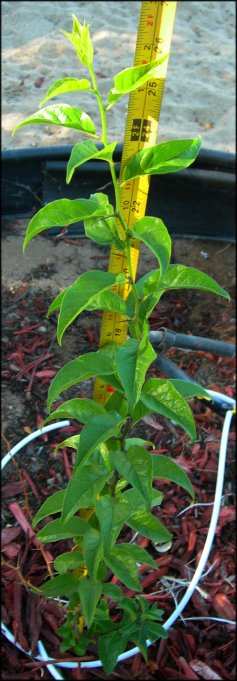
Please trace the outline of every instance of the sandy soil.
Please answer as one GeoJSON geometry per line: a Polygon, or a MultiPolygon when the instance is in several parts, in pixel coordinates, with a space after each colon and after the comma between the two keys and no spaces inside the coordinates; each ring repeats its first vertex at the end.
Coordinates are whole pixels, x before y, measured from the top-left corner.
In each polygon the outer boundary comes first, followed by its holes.
{"type": "MultiPolygon", "coordinates": [[[[53,127],[34,126],[21,130],[13,139],[10,132],[16,123],[39,108],[39,104],[50,84],[59,77],[85,75],[81,67],[79,68],[72,48],[60,33],[61,29],[71,31],[71,16],[74,12],[80,20],[90,23],[95,47],[96,70],[103,95],[110,89],[112,75],[133,63],[140,6],[141,2],[77,1],[18,1],[2,2],[2,129],[2,144],[4,149],[57,145],[74,143],[78,139],[77,132],[53,127]]],[[[165,94],[160,121],[160,140],[164,139],[201,134],[204,148],[225,150],[231,152],[235,150],[235,55],[234,47],[235,29],[235,3],[231,0],[225,1],[179,1],[178,6],[165,94]]],[[[122,142],[127,101],[126,97],[110,111],[111,139],[122,142]]],[[[83,106],[98,124],[98,117],[93,100],[83,94],[83,106]]],[[[62,101],[73,101],[67,94],[62,101]]],[[[75,103],[79,101],[75,95],[75,103]]]]}

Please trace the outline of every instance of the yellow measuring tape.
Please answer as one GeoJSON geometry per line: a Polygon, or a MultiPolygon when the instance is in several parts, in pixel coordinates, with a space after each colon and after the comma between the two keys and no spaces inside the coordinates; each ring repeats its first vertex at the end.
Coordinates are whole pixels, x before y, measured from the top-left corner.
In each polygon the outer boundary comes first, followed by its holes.
{"type": "MultiPolygon", "coordinates": [[[[168,62],[168,57],[160,67],[160,77],[151,79],[143,86],[130,94],[121,163],[121,171],[128,158],[142,149],[157,144],[157,132],[168,62]]],[[[177,1],[156,2],[142,1],[134,62],[134,66],[147,63],[167,54],[169,55],[174,23],[177,1]]],[[[144,176],[128,182],[120,189],[120,208],[127,226],[131,228],[135,221],[145,216],[149,186],[149,177],[144,176]]],[[[99,345],[102,346],[109,342],[123,344],[127,337],[127,325],[126,318],[118,314],[105,312],[102,317],[100,340],[99,345]]],[[[123,273],[128,274],[128,266],[126,256],[113,246],[110,252],[108,271],[115,274],[123,273]]],[[[104,403],[111,393],[111,388],[101,380],[96,378],[94,389],[94,398],[97,402],[104,403]]],[[[134,281],[136,276],[139,256],[139,243],[134,239],[131,250],[131,261],[134,281]]],[[[114,288],[125,300],[129,292],[129,284],[114,288]]]]}

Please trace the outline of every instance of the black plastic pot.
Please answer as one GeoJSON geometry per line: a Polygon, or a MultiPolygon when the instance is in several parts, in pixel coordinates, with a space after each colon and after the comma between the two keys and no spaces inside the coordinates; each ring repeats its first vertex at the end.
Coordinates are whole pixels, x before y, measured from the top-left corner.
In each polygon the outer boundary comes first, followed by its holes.
{"type": "MultiPolygon", "coordinates": [[[[175,174],[152,177],[146,214],[161,216],[173,236],[184,237],[194,237],[235,242],[234,214],[235,190],[235,154],[203,150],[191,168],[175,174]]],[[[86,197],[97,191],[103,191],[104,185],[108,185],[105,189],[112,201],[113,191],[107,164],[103,162],[88,162],[77,170],[69,186],[65,182],[66,166],[72,147],[64,146],[6,151],[2,152],[2,215],[6,218],[28,217],[49,201],[65,197],[71,198],[86,197]]],[[[70,236],[84,234],[82,223],[76,223],[67,230],[70,236]]],[[[119,169],[123,145],[118,145],[114,157],[119,169]]],[[[56,226],[47,233],[52,236],[58,234],[60,230],[56,226]]]]}

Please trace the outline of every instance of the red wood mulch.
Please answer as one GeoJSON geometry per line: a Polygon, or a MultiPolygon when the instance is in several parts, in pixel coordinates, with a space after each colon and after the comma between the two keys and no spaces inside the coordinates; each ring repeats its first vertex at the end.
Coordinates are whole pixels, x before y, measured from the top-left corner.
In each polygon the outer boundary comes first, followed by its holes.
{"type": "MultiPolygon", "coordinates": [[[[61,608],[54,602],[49,602],[27,590],[27,581],[37,586],[47,576],[56,550],[55,544],[40,546],[31,527],[31,520],[36,510],[49,493],[53,492],[71,476],[71,450],[66,449],[56,458],[53,451],[63,435],[54,433],[32,443],[14,461],[3,476],[2,588],[2,617],[23,647],[35,651],[38,638],[42,639],[49,653],[58,658],[70,658],[59,654],[57,628],[63,617],[61,608]]],[[[214,545],[207,565],[208,573],[201,581],[183,615],[184,619],[202,617],[201,621],[195,620],[184,622],[180,617],[170,631],[168,640],[150,647],[147,664],[140,655],[117,667],[109,677],[101,670],[63,672],[64,678],[81,679],[219,679],[235,679],[235,626],[207,619],[213,617],[235,620],[234,598],[235,594],[234,491],[233,483],[235,434],[232,427],[229,439],[228,456],[223,501],[214,545]]],[[[180,580],[189,581],[198,562],[208,529],[214,495],[219,447],[223,418],[204,403],[195,400],[193,404],[198,432],[198,439],[193,445],[183,432],[161,418],[154,418],[143,425],[141,432],[154,441],[158,452],[170,454],[190,473],[198,502],[204,504],[177,516],[189,503],[189,498],[179,487],[163,482],[158,486],[166,495],[161,508],[157,511],[174,535],[171,550],[161,554],[152,549],[157,561],[157,570],[141,568],[144,595],[164,609],[167,618],[185,591],[180,580]]],[[[40,426],[46,414],[45,403],[49,383],[62,363],[54,340],[56,320],[45,321],[45,314],[52,297],[36,291],[33,295],[24,284],[18,292],[3,290],[3,401],[6,388],[24,401],[24,413],[14,422],[9,422],[3,434],[4,449],[10,448],[25,435],[40,426]]],[[[152,328],[163,326],[177,330],[233,341],[233,307],[210,299],[210,305],[206,304],[194,329],[189,326],[190,313],[200,298],[192,293],[167,295],[152,318],[152,328]]],[[[201,352],[191,353],[170,350],[168,355],[204,385],[233,396],[235,361],[201,352]]],[[[2,679],[52,679],[45,665],[36,662],[18,651],[2,637],[2,679]]],[[[78,321],[71,333],[78,337],[78,354],[98,347],[98,320],[82,329],[78,321]]],[[[64,436],[77,430],[74,425],[62,432],[64,436]]],[[[141,540],[144,547],[149,544],[148,540],[141,540]]],[[[66,542],[61,542],[60,548],[65,550],[66,542]]]]}

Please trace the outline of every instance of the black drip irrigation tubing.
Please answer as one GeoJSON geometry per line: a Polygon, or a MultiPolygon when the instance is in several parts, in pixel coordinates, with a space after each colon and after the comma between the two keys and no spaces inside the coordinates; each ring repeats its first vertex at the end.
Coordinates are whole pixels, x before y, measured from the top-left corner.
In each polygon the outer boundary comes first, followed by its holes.
{"type": "MultiPolygon", "coordinates": [[[[191,351],[199,351],[210,352],[221,356],[234,357],[236,353],[234,344],[203,337],[188,335],[161,328],[160,331],[151,331],[149,337],[154,347],[161,351],[154,364],[167,376],[172,379],[178,379],[189,382],[193,382],[193,378],[191,377],[163,354],[169,348],[174,347],[191,351]]],[[[224,395],[210,391],[212,394],[210,405],[215,411],[226,412],[229,408],[229,402],[227,397],[225,402],[224,395]]]]}
{"type": "Polygon", "coordinates": [[[154,346],[158,346],[160,350],[164,351],[172,347],[189,350],[201,351],[208,352],[222,356],[233,357],[235,356],[235,346],[234,344],[207,338],[179,333],[163,328],[158,331],[151,331],[149,335],[151,341],[154,346]]]}

